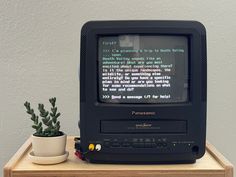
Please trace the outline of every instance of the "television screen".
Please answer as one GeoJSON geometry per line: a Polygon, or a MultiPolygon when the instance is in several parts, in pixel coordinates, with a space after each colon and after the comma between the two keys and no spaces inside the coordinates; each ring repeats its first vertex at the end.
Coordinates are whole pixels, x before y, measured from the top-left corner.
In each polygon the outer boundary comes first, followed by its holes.
{"type": "Polygon", "coordinates": [[[154,104],[163,103],[182,103],[188,101],[189,84],[188,80],[189,76],[188,74],[189,70],[188,65],[188,36],[166,35],[128,35],[104,36],[100,36],[98,42],[98,64],[99,98],[100,102],[109,103],[150,103],[154,104]]]}

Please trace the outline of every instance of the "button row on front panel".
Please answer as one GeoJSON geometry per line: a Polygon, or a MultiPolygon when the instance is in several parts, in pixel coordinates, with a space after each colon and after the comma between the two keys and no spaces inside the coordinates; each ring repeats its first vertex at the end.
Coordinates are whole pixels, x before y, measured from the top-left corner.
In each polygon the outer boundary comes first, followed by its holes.
{"type": "Polygon", "coordinates": [[[151,142],[133,142],[125,141],[121,142],[117,141],[104,141],[104,146],[107,147],[126,147],[141,148],[160,148],[168,146],[166,142],[157,142],[159,143],[151,142]]]}

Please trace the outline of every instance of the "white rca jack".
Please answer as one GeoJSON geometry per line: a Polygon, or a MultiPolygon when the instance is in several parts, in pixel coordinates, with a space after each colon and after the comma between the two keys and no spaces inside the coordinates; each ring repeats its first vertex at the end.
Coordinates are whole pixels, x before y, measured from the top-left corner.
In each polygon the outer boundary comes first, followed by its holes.
{"type": "Polygon", "coordinates": [[[102,148],[101,144],[96,144],[95,149],[96,151],[100,151],[102,148]]]}

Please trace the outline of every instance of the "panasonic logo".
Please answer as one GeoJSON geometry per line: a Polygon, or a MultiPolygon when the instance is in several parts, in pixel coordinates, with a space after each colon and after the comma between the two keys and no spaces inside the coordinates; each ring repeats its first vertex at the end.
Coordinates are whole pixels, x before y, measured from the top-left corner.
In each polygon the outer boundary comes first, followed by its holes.
{"type": "Polygon", "coordinates": [[[132,111],[131,114],[135,116],[145,116],[156,115],[156,112],[142,112],[132,111]]]}
{"type": "Polygon", "coordinates": [[[148,128],[152,127],[152,124],[148,123],[140,123],[142,124],[137,124],[135,125],[137,129],[138,128],[148,128]]]}

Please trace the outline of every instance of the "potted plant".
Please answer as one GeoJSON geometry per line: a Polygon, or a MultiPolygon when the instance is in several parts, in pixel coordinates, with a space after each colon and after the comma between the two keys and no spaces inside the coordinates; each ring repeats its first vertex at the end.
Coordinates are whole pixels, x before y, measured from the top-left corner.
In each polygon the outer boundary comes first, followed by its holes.
{"type": "Polygon", "coordinates": [[[65,149],[66,145],[66,134],[61,131],[60,130],[60,121],[58,121],[58,119],[61,114],[57,112],[56,101],[56,97],[49,99],[49,101],[52,107],[50,112],[45,110],[44,105],[45,104],[38,104],[39,116],[35,114],[34,109],[31,108],[30,103],[26,101],[24,105],[26,108],[26,112],[30,115],[33,122],[32,128],[36,131],[35,132],[32,136],[32,144],[33,152],[34,156],[41,157],[50,157],[61,156],[65,154],[66,153],[65,149]]]}

